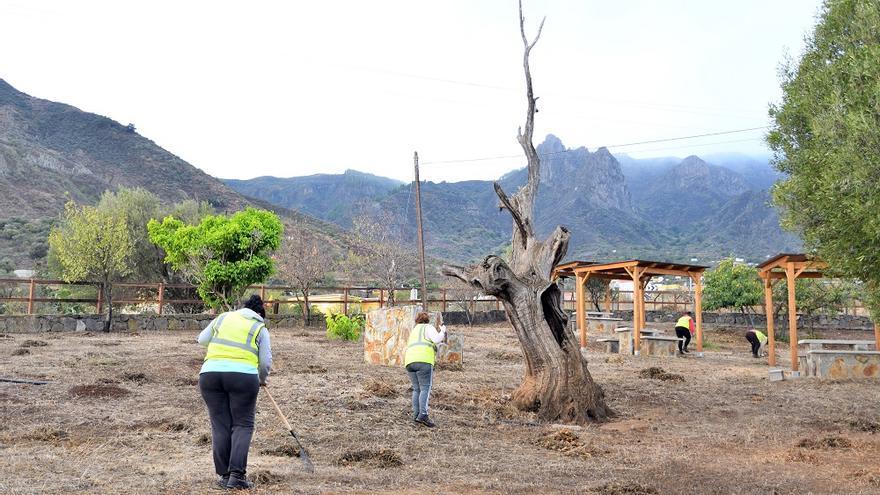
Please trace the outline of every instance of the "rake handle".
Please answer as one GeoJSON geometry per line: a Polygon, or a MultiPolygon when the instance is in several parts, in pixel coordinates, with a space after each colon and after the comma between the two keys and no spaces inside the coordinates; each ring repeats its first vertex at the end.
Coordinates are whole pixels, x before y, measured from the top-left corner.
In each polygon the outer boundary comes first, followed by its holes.
{"type": "Polygon", "coordinates": [[[287,429],[292,432],[292,428],[289,422],[286,417],[283,413],[275,400],[272,396],[267,387],[264,387],[264,390],[267,396],[270,400],[279,416],[282,420],[287,429]]]}

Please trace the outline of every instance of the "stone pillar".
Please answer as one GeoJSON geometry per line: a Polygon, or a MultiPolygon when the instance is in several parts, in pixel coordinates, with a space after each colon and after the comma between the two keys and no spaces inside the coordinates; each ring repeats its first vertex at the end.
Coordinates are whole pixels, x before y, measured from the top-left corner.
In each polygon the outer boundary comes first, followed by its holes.
{"type": "MultiPolygon", "coordinates": [[[[421,310],[421,306],[399,306],[390,308],[381,308],[366,313],[364,335],[364,360],[368,363],[390,366],[403,366],[405,352],[410,332],[415,325],[415,317],[421,310]]],[[[436,358],[436,364],[462,364],[463,336],[459,334],[448,333],[447,342],[439,345],[436,358]]],[[[431,324],[439,328],[441,312],[429,312],[431,324]]]]}

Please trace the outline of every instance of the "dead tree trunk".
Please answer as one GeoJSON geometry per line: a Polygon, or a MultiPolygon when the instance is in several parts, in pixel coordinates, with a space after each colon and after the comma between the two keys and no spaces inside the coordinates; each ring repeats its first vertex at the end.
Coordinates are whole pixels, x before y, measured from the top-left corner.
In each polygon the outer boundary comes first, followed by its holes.
{"type": "Polygon", "coordinates": [[[524,381],[513,394],[514,404],[522,410],[535,411],[542,420],[553,422],[582,423],[606,418],[611,412],[605,404],[602,391],[593,381],[574,335],[567,325],[567,317],[562,309],[560,288],[551,279],[553,269],[566,255],[570,235],[568,230],[560,226],[545,240],[537,240],[534,230],[534,204],[540,177],[540,161],[532,142],[536,99],[533,94],[528,55],[540,37],[543,21],[534,40],[530,43],[525,34],[520,1],[520,26],[524,49],[523,65],[526,79],[528,108],[525,128],[518,131],[518,140],[528,160],[528,182],[513,196],[508,197],[497,182],[494,187],[502,205],[513,216],[512,252],[509,264],[497,256],[489,256],[479,265],[469,268],[448,265],[443,267],[443,274],[461,279],[486,294],[495,296],[501,300],[520,342],[526,363],[524,381]]]}

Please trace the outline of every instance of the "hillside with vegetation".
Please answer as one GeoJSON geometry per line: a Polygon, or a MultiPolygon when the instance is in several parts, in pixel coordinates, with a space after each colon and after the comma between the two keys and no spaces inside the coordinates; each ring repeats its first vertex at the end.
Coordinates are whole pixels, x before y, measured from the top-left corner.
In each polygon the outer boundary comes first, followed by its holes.
{"type": "Polygon", "coordinates": [[[344,252],[351,236],[335,225],[260,199],[249,198],[137,133],[134,125],[124,125],[106,117],[82,111],[72,106],[29,96],[0,79],[0,273],[41,265],[47,254],[47,240],[50,229],[59,219],[68,199],[83,204],[97,204],[105,191],[140,188],[153,194],[164,204],[171,205],[188,200],[206,203],[219,213],[237,211],[248,205],[273,209],[287,223],[298,222],[323,238],[331,249],[344,252]]]}

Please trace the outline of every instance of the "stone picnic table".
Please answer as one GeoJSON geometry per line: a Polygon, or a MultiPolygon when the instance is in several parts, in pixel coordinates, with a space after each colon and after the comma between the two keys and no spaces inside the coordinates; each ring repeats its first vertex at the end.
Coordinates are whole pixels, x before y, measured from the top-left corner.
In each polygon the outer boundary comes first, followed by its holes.
{"type": "Polygon", "coordinates": [[[851,350],[856,351],[865,351],[870,350],[870,346],[874,346],[875,342],[871,340],[863,340],[819,339],[802,339],[797,341],[798,346],[808,346],[808,350],[819,350],[828,349],[831,347],[847,347],[851,350]]]}
{"type": "MultiPolygon", "coordinates": [[[[666,336],[662,330],[645,328],[640,330],[640,352],[646,355],[663,356],[674,355],[679,339],[675,337],[666,336]]],[[[634,348],[633,327],[620,327],[614,330],[618,338],[600,339],[598,341],[606,343],[606,350],[609,352],[618,352],[622,354],[634,354],[634,348]]]]}
{"type": "Polygon", "coordinates": [[[806,375],[824,378],[872,378],[880,376],[880,351],[870,349],[875,346],[875,341],[867,340],[815,339],[803,339],[796,341],[801,350],[807,349],[805,353],[799,352],[798,357],[799,365],[806,375]]]}

